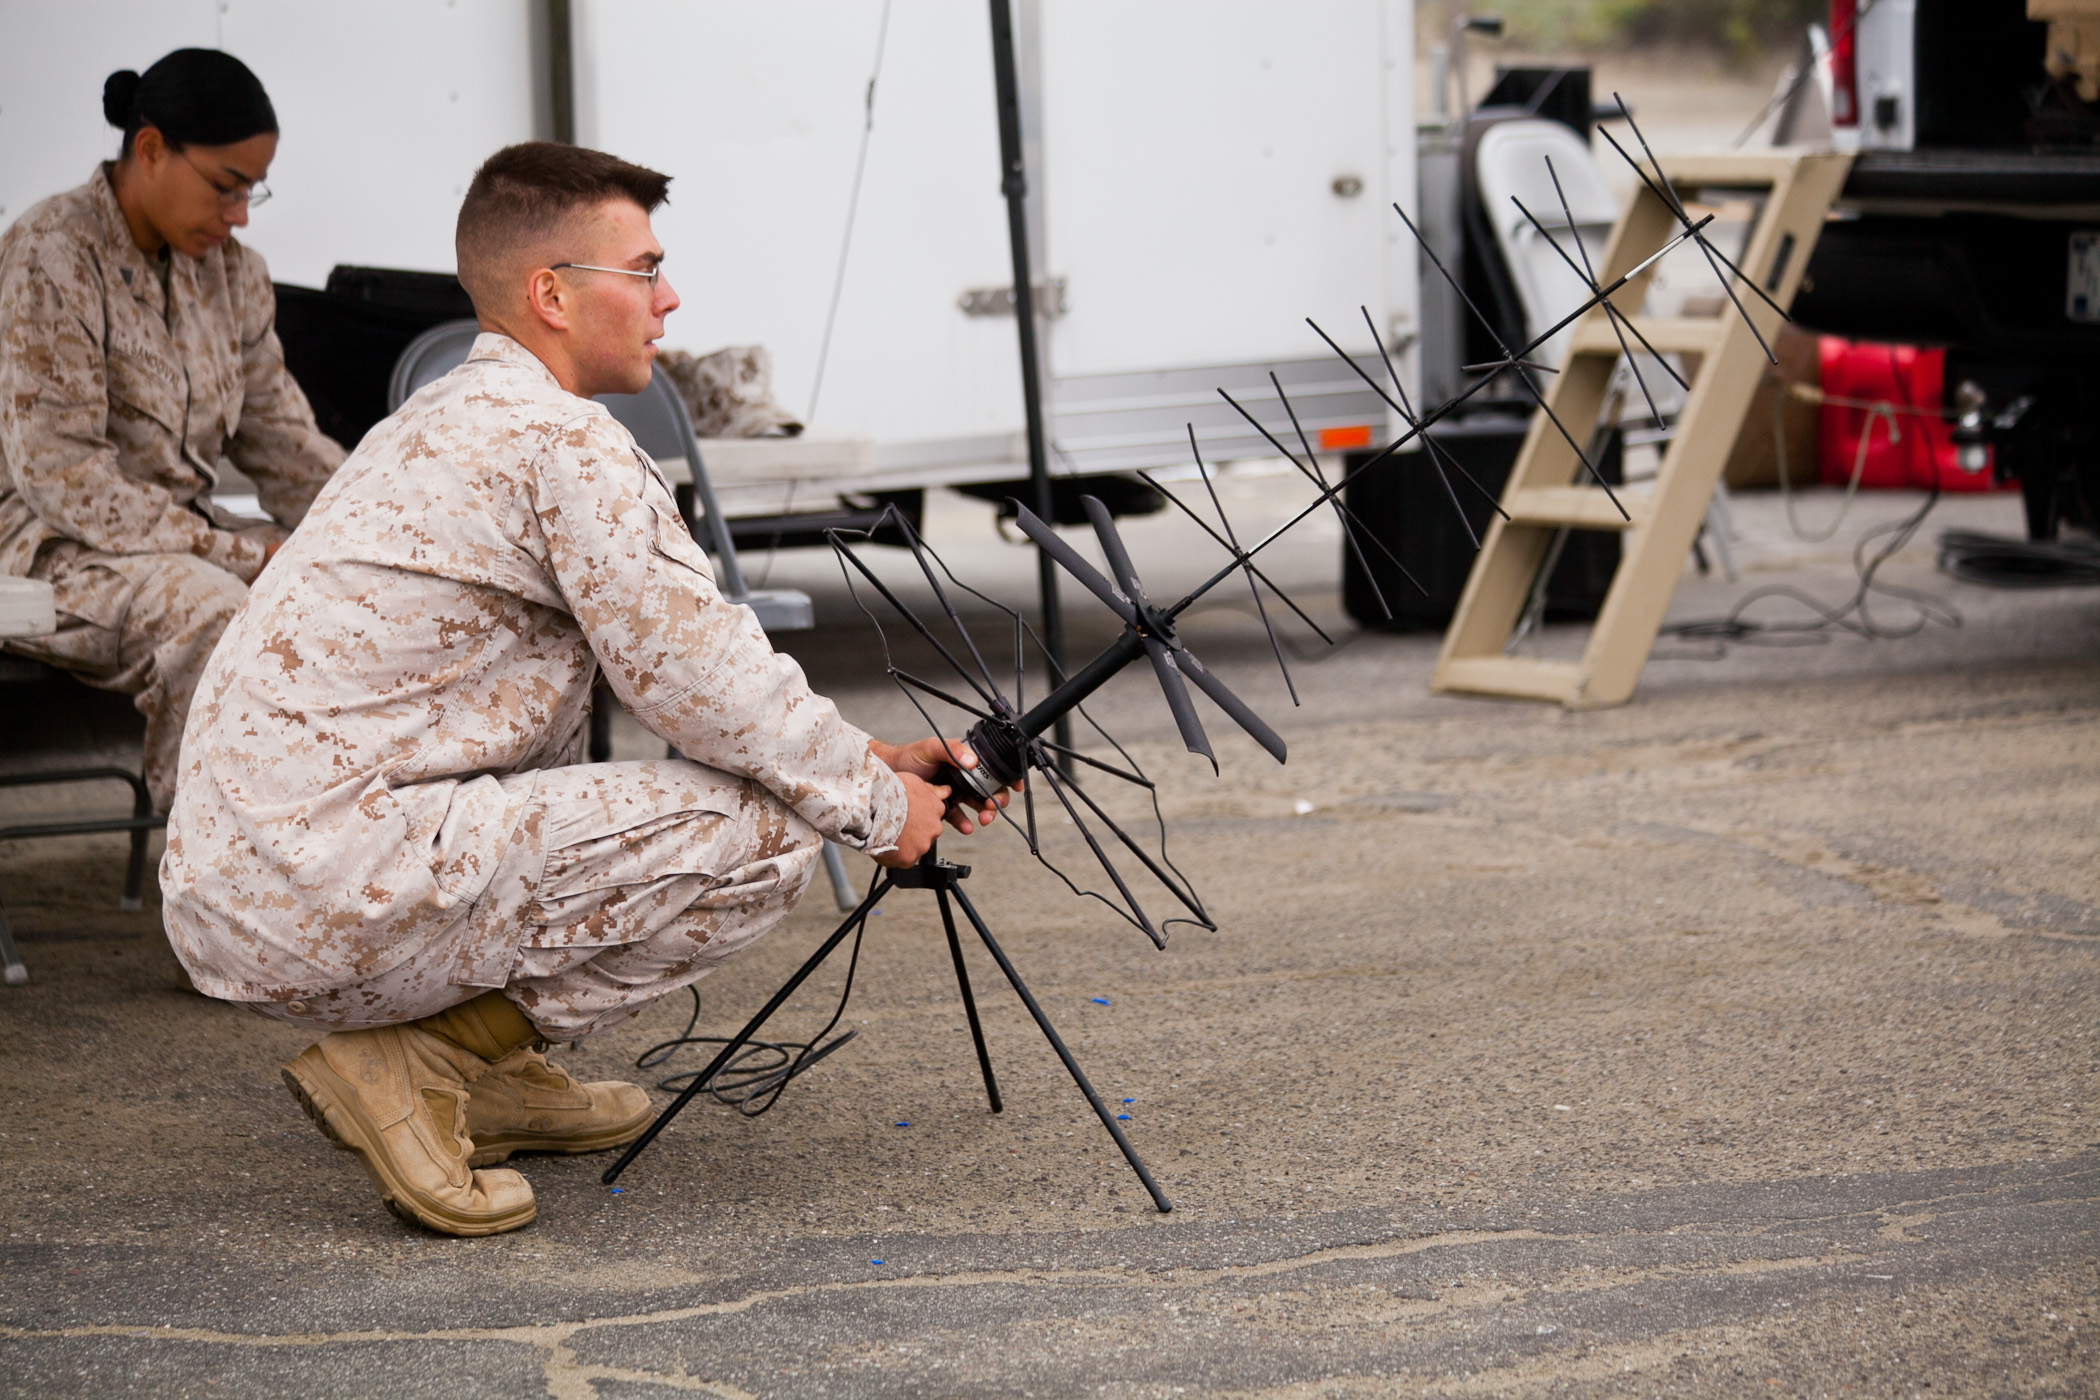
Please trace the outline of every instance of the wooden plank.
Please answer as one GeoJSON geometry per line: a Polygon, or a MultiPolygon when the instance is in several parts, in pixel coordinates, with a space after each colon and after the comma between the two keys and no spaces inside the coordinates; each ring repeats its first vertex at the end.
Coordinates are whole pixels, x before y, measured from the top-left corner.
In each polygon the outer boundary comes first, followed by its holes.
{"type": "MultiPolygon", "coordinates": [[[[1582,685],[1572,704],[1581,707],[1618,705],[1631,699],[1719,475],[1767,363],[1757,341],[1730,309],[1727,336],[1718,352],[1703,358],[1658,475],[1644,528],[1631,536],[1586,648],[1582,685]]],[[[1848,156],[1799,156],[1773,189],[1741,261],[1748,270],[1771,267],[1783,240],[1790,244],[1783,275],[1772,295],[1784,306],[1790,300],[1849,165],[1848,156]]],[[[1768,340],[1777,332],[1780,316],[1753,295],[1739,291],[1747,312],[1768,340]]]]}
{"type": "MultiPolygon", "coordinates": [[[[1658,351],[1697,354],[1699,366],[1651,495],[1627,500],[1630,526],[1600,490],[1576,484],[1574,453],[1536,415],[1503,498],[1512,519],[1493,523],[1445,639],[1431,688],[1552,701],[1574,708],[1620,704],[1631,697],[1764,361],[1756,339],[1730,309],[1717,319],[1640,321],[1641,329],[1658,351]],[[1557,526],[1625,530],[1622,560],[1580,663],[1508,657],[1502,652],[1557,526]]],[[[1795,153],[1671,158],[1664,165],[1674,183],[1772,189],[1741,262],[1769,282],[1779,304],[1789,302],[1850,161],[1841,155],[1795,153]]],[[[1621,349],[1608,320],[1595,313],[1575,328],[1575,350],[1546,396],[1574,432],[1594,420],[1604,376],[1621,349]]],[[[1637,189],[1614,231],[1602,273],[1607,280],[1636,264],[1678,231],[1674,218],[1652,194],[1637,189]]],[[[1739,293],[1749,316],[1769,340],[1778,327],[1779,315],[1745,291],[1739,293]]],[[[1620,293],[1620,305],[1639,305],[1652,267],[1620,293]]]]}
{"type": "Polygon", "coordinates": [[[1673,184],[1688,188],[1711,185],[1726,187],[1771,187],[1783,181],[1800,157],[1796,155],[1753,153],[1709,153],[1665,156],[1662,164],[1673,184]]]}
{"type": "MultiPolygon", "coordinates": [[[[1641,318],[1631,318],[1631,323],[1658,353],[1678,352],[1705,355],[1716,351],[1727,331],[1727,325],[1718,318],[1641,318]]],[[[1574,352],[1618,355],[1621,349],[1619,338],[1609,318],[1599,311],[1576,324],[1571,340],[1574,352]]],[[[1639,353],[1642,347],[1632,333],[1624,332],[1627,345],[1639,353]]]]}
{"type": "Polygon", "coordinates": [[[1437,692],[1461,691],[1567,703],[1576,695],[1582,671],[1578,663],[1496,655],[1447,659],[1438,668],[1431,688],[1437,692]]]}
{"type": "Polygon", "coordinates": [[[1630,497],[1622,490],[1616,493],[1625,510],[1624,515],[1603,490],[1593,486],[1528,487],[1505,494],[1503,505],[1516,523],[1601,530],[1631,530],[1643,522],[1646,497],[1630,497]]]}
{"type": "Polygon", "coordinates": [[[1498,657],[1519,617],[1554,533],[1553,528],[1509,523],[1497,516],[1491,519],[1485,541],[1475,559],[1440,652],[1439,671],[1455,657],[1498,657]]]}

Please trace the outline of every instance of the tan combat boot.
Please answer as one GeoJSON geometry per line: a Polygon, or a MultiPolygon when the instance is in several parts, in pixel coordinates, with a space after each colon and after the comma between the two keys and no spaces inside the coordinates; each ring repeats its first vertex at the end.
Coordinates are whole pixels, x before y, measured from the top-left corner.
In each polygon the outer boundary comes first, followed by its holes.
{"type": "Polygon", "coordinates": [[[640,1135],[654,1116],[646,1092],[637,1085],[613,1080],[584,1084],[534,1050],[522,1047],[479,1073],[469,1073],[467,1123],[475,1149],[469,1164],[478,1168],[502,1162],[515,1152],[585,1153],[622,1146],[640,1135]]]}
{"type": "Polygon", "coordinates": [[[583,1085],[538,1052],[539,1035],[515,1005],[498,992],[489,992],[416,1024],[478,1057],[464,1065],[468,1097],[466,1131],[475,1146],[468,1165],[481,1168],[505,1161],[513,1152],[583,1153],[620,1146],[640,1135],[652,1116],[646,1093],[638,1086],[614,1080],[583,1085]]]}
{"type": "Polygon", "coordinates": [[[536,1038],[528,1021],[497,993],[491,993],[436,1016],[406,1025],[329,1034],[284,1066],[284,1080],[307,1113],[335,1143],[356,1152],[391,1210],[435,1230],[454,1235],[487,1235],[518,1228],[536,1218],[532,1188],[514,1170],[471,1170],[474,1146],[468,1134],[466,1074],[536,1038]]]}

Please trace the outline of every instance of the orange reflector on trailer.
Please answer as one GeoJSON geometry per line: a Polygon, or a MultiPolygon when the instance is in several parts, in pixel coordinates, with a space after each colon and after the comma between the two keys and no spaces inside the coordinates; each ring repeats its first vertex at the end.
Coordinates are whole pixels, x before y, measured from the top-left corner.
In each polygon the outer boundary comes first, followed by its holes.
{"type": "Polygon", "coordinates": [[[1371,428],[1368,424],[1320,429],[1316,438],[1321,451],[1332,451],[1366,447],[1371,443],[1371,428]]]}

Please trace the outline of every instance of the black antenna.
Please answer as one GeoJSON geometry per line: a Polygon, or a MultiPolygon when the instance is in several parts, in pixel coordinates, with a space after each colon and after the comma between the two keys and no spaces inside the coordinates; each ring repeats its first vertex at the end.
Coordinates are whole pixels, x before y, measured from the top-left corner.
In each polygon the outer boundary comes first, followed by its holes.
{"type": "MultiPolygon", "coordinates": [[[[1322,500],[1334,506],[1346,527],[1362,525],[1353,512],[1339,497],[1326,491],[1327,484],[1324,474],[1309,469],[1276,438],[1273,433],[1227,392],[1221,388],[1218,393],[1289,461],[1304,475],[1323,488],[1322,500]]],[[[1426,595],[1426,591],[1405,566],[1375,534],[1367,532],[1367,537],[1388,557],[1407,580],[1426,595]]],[[[1286,397],[1283,402],[1295,426],[1296,418],[1286,397]]],[[[1301,442],[1304,437],[1300,429],[1301,442]]],[[[1386,616],[1391,616],[1389,608],[1386,616]]]]}
{"type": "MultiPolygon", "coordinates": [[[[1566,227],[1580,257],[1579,266],[1538,219],[1515,195],[1511,196],[1512,202],[1546,241],[1592,292],[1598,289],[1595,272],[1558,175],[1549,155],[1544,160],[1562,210],[1566,227]]],[[[1613,329],[1629,369],[1648,404],[1653,422],[1659,431],[1663,426],[1662,417],[1625,337],[1629,332],[1679,385],[1688,391],[1689,385],[1647,339],[1634,322],[1607,300],[1601,304],[1613,329]]]]}
{"type": "MultiPolygon", "coordinates": [[[[1373,592],[1374,598],[1386,620],[1391,621],[1394,616],[1364,552],[1353,513],[1338,496],[1332,503],[1344,538],[1373,592]]],[[[1316,485],[1324,488],[1327,483],[1317,455],[1275,371],[1270,369],[1268,375],[1279,402],[1283,407],[1306,458],[1302,465],[1290,452],[1283,454],[1304,474],[1309,474],[1316,485]]],[[[1275,438],[1263,427],[1262,434],[1274,444],[1275,438]]]]}
{"type": "MultiPolygon", "coordinates": [[[[1730,278],[1723,276],[1717,261],[1724,263],[1782,318],[1787,320],[1786,313],[1754,281],[1743,274],[1733,261],[1720,254],[1705,237],[1699,236],[1695,241],[1722,288],[1772,364],[1778,364],[1776,356],[1736,295],[1730,278]]],[[[1622,98],[1614,91],[1614,97],[1622,116],[1655,169],[1657,181],[1649,181],[1637,162],[1629,161],[1648,188],[1664,200],[1681,225],[1690,228],[1689,215],[1680,201],[1622,98]]],[[[1606,131],[1606,139],[1625,156],[1623,149],[1606,131]]]]}
{"type": "MultiPolygon", "coordinates": [[[[1593,293],[1599,291],[1595,271],[1587,252],[1579,227],[1574,219],[1570,205],[1550,156],[1542,156],[1555,191],[1565,222],[1581,260],[1584,283],[1593,293]]],[[[1669,362],[1645,339],[1633,321],[1618,310],[1614,303],[1607,299],[1600,303],[1615,324],[1621,324],[1634,335],[1681,388],[1689,392],[1689,385],[1669,362]]],[[[1526,209],[1527,218],[1532,217],[1526,209]]],[[[1561,251],[1555,242],[1556,251],[1561,251]]],[[[1647,391],[1643,383],[1644,396],[1647,391]]]]}
{"type": "Polygon", "coordinates": [[[1631,517],[1595,464],[1548,403],[1530,376],[1530,370],[1524,366],[1523,355],[1542,342],[1535,341],[1523,351],[1512,351],[1493,324],[1480,310],[1458,280],[1453,276],[1396,202],[1393,207],[1415,237],[1437,271],[1459,296],[1504,354],[1502,365],[1513,371],[1527,394],[1560,434],[1596,483],[1624,518],[1630,522],[1631,517]]]}
{"type": "MultiPolygon", "coordinates": [[[[1381,465],[1417,437],[1425,435],[1429,427],[1451,415],[1495,380],[1493,375],[1480,378],[1433,409],[1426,410],[1415,423],[1376,454],[1346,471],[1339,479],[1316,495],[1315,499],[1244,552],[1252,558],[1345,489],[1349,482],[1381,465]]],[[[1594,295],[1578,305],[1516,352],[1519,357],[1542,345],[1685,242],[1697,236],[1715,217],[1709,213],[1594,295]]],[[[1168,616],[1178,615],[1234,571],[1236,564],[1222,569],[1192,590],[1168,612],[1168,616]]]]}
{"type": "MultiPolygon", "coordinates": [[[[1328,346],[1393,409],[1401,414],[1411,427],[1418,427],[1419,423],[1406,399],[1403,388],[1401,399],[1396,400],[1316,323],[1308,316],[1307,323],[1328,346]]],[[[1496,512],[1508,518],[1494,494],[1486,490],[1463,466],[1436,447],[1433,440],[1424,429],[1420,435],[1425,448],[1430,451],[1432,460],[1439,463],[1440,475],[1443,462],[1448,461],[1491,506],[1496,512]]],[[[1480,539],[1461,509],[1460,517],[1478,548],[1480,539]]],[[[1456,495],[1446,476],[1445,485],[1457,507],[1456,495]]]]}
{"type": "MultiPolygon", "coordinates": [[[[1494,495],[1490,493],[1425,430],[1422,434],[1422,442],[1444,485],[1447,495],[1477,550],[1480,544],[1478,533],[1462,509],[1442,464],[1447,461],[1487,500],[1491,508],[1505,519],[1509,518],[1494,495]]],[[[1360,312],[1373,336],[1399,399],[1399,408],[1405,421],[1415,423],[1415,415],[1404,385],[1382,343],[1378,341],[1376,327],[1366,306],[1360,305],[1360,312]]]]}
{"type": "Polygon", "coordinates": [[[1192,455],[1200,477],[1217,513],[1231,552],[1241,559],[1255,607],[1266,632],[1294,707],[1301,703],[1284,657],[1280,642],[1263,603],[1251,562],[1246,560],[1202,457],[1192,422],[1186,425],[1192,455]]]}
{"type": "MultiPolygon", "coordinates": [[[[1232,545],[1205,520],[1183,501],[1163,485],[1146,470],[1137,469],[1135,475],[1181,511],[1216,543],[1244,560],[1246,556],[1232,545]]],[[[1333,645],[1333,638],[1257,566],[1247,560],[1247,565],[1294,614],[1325,643],[1333,645]]]]}

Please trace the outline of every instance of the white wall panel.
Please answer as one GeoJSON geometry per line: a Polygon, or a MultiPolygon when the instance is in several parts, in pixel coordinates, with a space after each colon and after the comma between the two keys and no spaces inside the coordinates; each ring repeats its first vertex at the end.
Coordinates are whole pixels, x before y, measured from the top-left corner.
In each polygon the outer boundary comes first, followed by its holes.
{"type": "Polygon", "coordinates": [[[80,183],[98,160],[114,155],[117,137],[100,114],[101,80],[117,67],[143,70],[168,49],[188,45],[224,47],[257,72],[277,109],[283,139],[268,181],[276,198],[255,212],[243,240],[264,253],[277,280],[318,286],[339,261],[442,271],[453,268],[452,230],[460,196],[475,165],[495,148],[533,135],[533,77],[527,0],[131,0],[70,0],[64,4],[9,4],[0,15],[0,141],[10,153],[0,172],[0,219],[11,220],[33,201],[80,183]]]}
{"type": "MultiPolygon", "coordinates": [[[[578,6],[578,138],[673,175],[671,202],[654,221],[684,306],[671,318],[665,344],[703,351],[737,343],[764,343],[775,355],[777,393],[799,411],[807,409],[837,266],[882,5],[805,0],[753,5],[722,0],[592,0],[578,6]],[[645,66],[624,59],[640,45],[652,56],[645,66]]],[[[893,9],[875,111],[875,125],[841,307],[818,413],[819,426],[897,440],[1005,431],[1021,421],[1012,321],[962,317],[955,302],[964,289],[1009,282],[987,19],[982,0],[898,0],[893,9]]]]}
{"type": "Polygon", "coordinates": [[[1387,242],[1405,234],[1389,205],[1414,203],[1408,7],[1383,0],[1338,0],[1281,8],[1265,0],[1054,0],[1042,7],[1048,273],[1068,278],[1071,313],[1054,328],[1053,367],[1058,376],[1319,355],[1325,349],[1303,322],[1310,315],[1351,349],[1372,350],[1359,305],[1385,323],[1390,312],[1412,330],[1412,282],[1391,288],[1385,272],[1387,242]],[[1361,194],[1340,198],[1332,183],[1345,175],[1361,182],[1361,194]],[[1400,11],[1399,32],[1381,34],[1388,9],[1400,11]]]}
{"type": "MultiPolygon", "coordinates": [[[[1229,0],[1020,0],[1023,76],[1042,75],[1032,179],[1044,197],[1037,274],[1068,278],[1071,313],[1048,330],[1047,367],[1059,379],[1232,365],[1260,380],[1261,365],[1324,355],[1302,321],[1315,315],[1354,351],[1371,348],[1356,308],[1365,303],[1395,339],[1414,327],[1413,252],[1387,206],[1414,197],[1408,0],[1333,0],[1297,7],[1229,0]],[[1341,174],[1365,182],[1353,200],[1331,192],[1341,174]]],[[[183,44],[220,44],[255,68],[277,103],[284,135],[266,204],[246,234],[281,281],[318,285],[337,262],[449,271],[457,203],[476,164],[497,147],[535,134],[534,0],[77,0],[0,8],[0,221],[83,178],[116,144],[98,111],[102,77],[183,44]]],[[[575,0],[578,139],[671,173],[672,201],[656,220],[684,306],[671,320],[666,343],[696,350],[759,342],[774,351],[779,396],[807,409],[837,265],[883,5],[867,0],[575,0]]],[[[1003,443],[1022,426],[1012,319],[963,315],[959,295],[1010,282],[986,16],[983,0],[894,0],[860,205],[817,425],[890,444],[980,438],[1003,443]]]]}
{"type": "Polygon", "coordinates": [[[69,0],[65,3],[30,3],[14,0],[0,8],[0,167],[0,228],[10,224],[37,201],[82,184],[100,161],[115,157],[120,137],[102,118],[102,84],[111,72],[126,68],[142,71],[163,53],[182,47],[217,45],[217,0],[69,0]]]}
{"type": "Polygon", "coordinates": [[[271,93],[284,135],[270,181],[277,198],[256,213],[248,240],[265,252],[279,281],[318,286],[337,262],[450,272],[455,264],[452,235],[460,198],[477,164],[500,146],[534,136],[529,0],[224,0],[223,46],[253,67],[271,93]]]}

